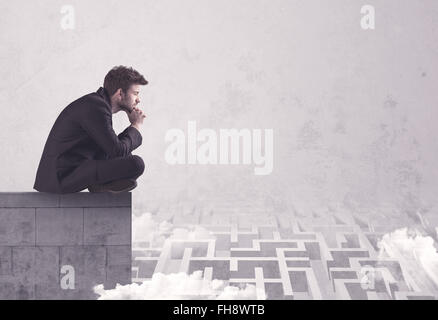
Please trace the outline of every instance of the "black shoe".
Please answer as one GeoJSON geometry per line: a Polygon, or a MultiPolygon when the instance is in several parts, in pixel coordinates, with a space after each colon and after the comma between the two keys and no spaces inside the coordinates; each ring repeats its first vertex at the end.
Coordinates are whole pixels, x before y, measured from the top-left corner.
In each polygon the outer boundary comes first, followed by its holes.
{"type": "Polygon", "coordinates": [[[136,180],[130,179],[122,179],[120,180],[116,180],[105,184],[101,184],[93,185],[88,187],[89,192],[96,193],[106,192],[115,193],[127,192],[132,190],[133,189],[137,186],[137,184],[136,180]]]}

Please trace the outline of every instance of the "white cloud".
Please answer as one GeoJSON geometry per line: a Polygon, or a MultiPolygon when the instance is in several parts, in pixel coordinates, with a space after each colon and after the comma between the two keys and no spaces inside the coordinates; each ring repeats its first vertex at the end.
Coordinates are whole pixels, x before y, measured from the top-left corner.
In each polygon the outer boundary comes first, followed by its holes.
{"type": "MultiPolygon", "coordinates": [[[[218,300],[253,300],[257,299],[257,290],[255,286],[253,285],[247,285],[243,288],[241,288],[234,286],[228,286],[224,288],[222,293],[215,298],[218,300]]],[[[264,291],[258,295],[261,296],[265,296],[265,295],[264,291]]]]}
{"type": "Polygon", "coordinates": [[[412,229],[404,228],[395,231],[389,234],[385,234],[378,244],[380,249],[379,256],[380,259],[390,258],[399,260],[402,269],[403,275],[405,279],[411,287],[416,286],[419,290],[432,293],[437,292],[438,286],[438,252],[434,245],[434,240],[428,236],[423,236],[418,230],[412,229]]]}
{"type": "Polygon", "coordinates": [[[149,242],[152,247],[162,247],[166,239],[185,240],[199,240],[214,239],[216,238],[213,233],[203,227],[198,225],[179,227],[177,227],[166,221],[159,222],[155,221],[151,213],[145,213],[139,216],[134,216],[133,221],[133,242],[149,242]]]}
{"type": "Polygon", "coordinates": [[[202,271],[196,271],[190,275],[183,273],[178,273],[166,274],[158,273],[154,274],[151,280],[145,281],[140,284],[135,283],[126,285],[117,284],[116,289],[104,290],[103,285],[94,286],[94,292],[99,295],[99,300],[172,300],[201,299],[205,300],[210,299],[228,299],[237,300],[246,299],[253,300],[257,298],[255,285],[247,285],[243,288],[240,288],[226,285],[225,281],[215,279],[211,281],[206,279],[202,275],[202,271]]]}
{"type": "Polygon", "coordinates": [[[154,247],[158,247],[162,245],[164,241],[168,236],[173,226],[172,224],[165,221],[159,223],[154,220],[151,213],[145,213],[139,216],[134,216],[132,224],[133,226],[133,242],[139,242],[146,241],[150,243],[154,247]]]}
{"type": "Polygon", "coordinates": [[[176,228],[172,230],[172,233],[169,239],[182,240],[201,240],[214,239],[216,238],[213,233],[212,233],[206,229],[200,226],[196,225],[197,226],[193,226],[186,228],[176,228]]]}

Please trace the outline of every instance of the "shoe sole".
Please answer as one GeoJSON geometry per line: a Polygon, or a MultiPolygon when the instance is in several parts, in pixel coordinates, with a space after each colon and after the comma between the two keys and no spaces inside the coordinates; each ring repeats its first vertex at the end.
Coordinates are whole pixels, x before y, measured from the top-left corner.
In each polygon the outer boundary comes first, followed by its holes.
{"type": "Polygon", "coordinates": [[[132,180],[121,180],[110,183],[103,189],[101,190],[90,190],[90,187],[89,190],[90,192],[95,193],[103,193],[107,192],[115,194],[119,193],[128,192],[132,190],[137,187],[137,182],[132,180]]]}
{"type": "MultiPolygon", "coordinates": [[[[137,182],[135,181],[129,181],[130,183],[131,184],[125,187],[121,186],[119,186],[115,185],[116,188],[113,189],[109,188],[108,192],[116,194],[117,193],[129,192],[130,191],[137,187],[137,182]],[[117,188],[118,187],[120,188],[117,188]]],[[[120,181],[116,182],[115,183],[115,184],[120,183],[120,181]]]]}
{"type": "Polygon", "coordinates": [[[137,183],[135,183],[135,184],[131,186],[121,190],[108,190],[108,192],[115,194],[126,192],[128,192],[132,190],[137,187],[137,183]]]}

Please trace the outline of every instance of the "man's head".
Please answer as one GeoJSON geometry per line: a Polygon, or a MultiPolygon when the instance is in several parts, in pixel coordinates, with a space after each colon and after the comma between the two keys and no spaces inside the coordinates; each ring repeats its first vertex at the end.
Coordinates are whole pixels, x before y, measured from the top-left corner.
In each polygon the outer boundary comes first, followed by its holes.
{"type": "Polygon", "coordinates": [[[124,109],[130,112],[140,102],[139,98],[140,86],[148,84],[148,81],[137,71],[130,67],[130,68],[123,66],[117,66],[109,71],[104,80],[104,87],[108,93],[111,100],[112,108],[114,113],[124,109]]]}

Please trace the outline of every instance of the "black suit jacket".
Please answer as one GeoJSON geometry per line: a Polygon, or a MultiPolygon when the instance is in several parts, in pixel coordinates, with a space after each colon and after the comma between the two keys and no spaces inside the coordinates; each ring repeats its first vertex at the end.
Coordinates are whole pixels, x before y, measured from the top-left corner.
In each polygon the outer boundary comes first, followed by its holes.
{"type": "Polygon", "coordinates": [[[130,126],[117,136],[112,128],[112,113],[110,99],[105,89],[101,86],[96,92],[88,94],[76,100],[67,106],[60,114],[56,120],[48,136],[37,171],[34,189],[42,192],[63,193],[60,183],[62,179],[85,161],[92,159],[109,159],[127,156],[142,143],[142,136],[138,130],[130,126]]]}

